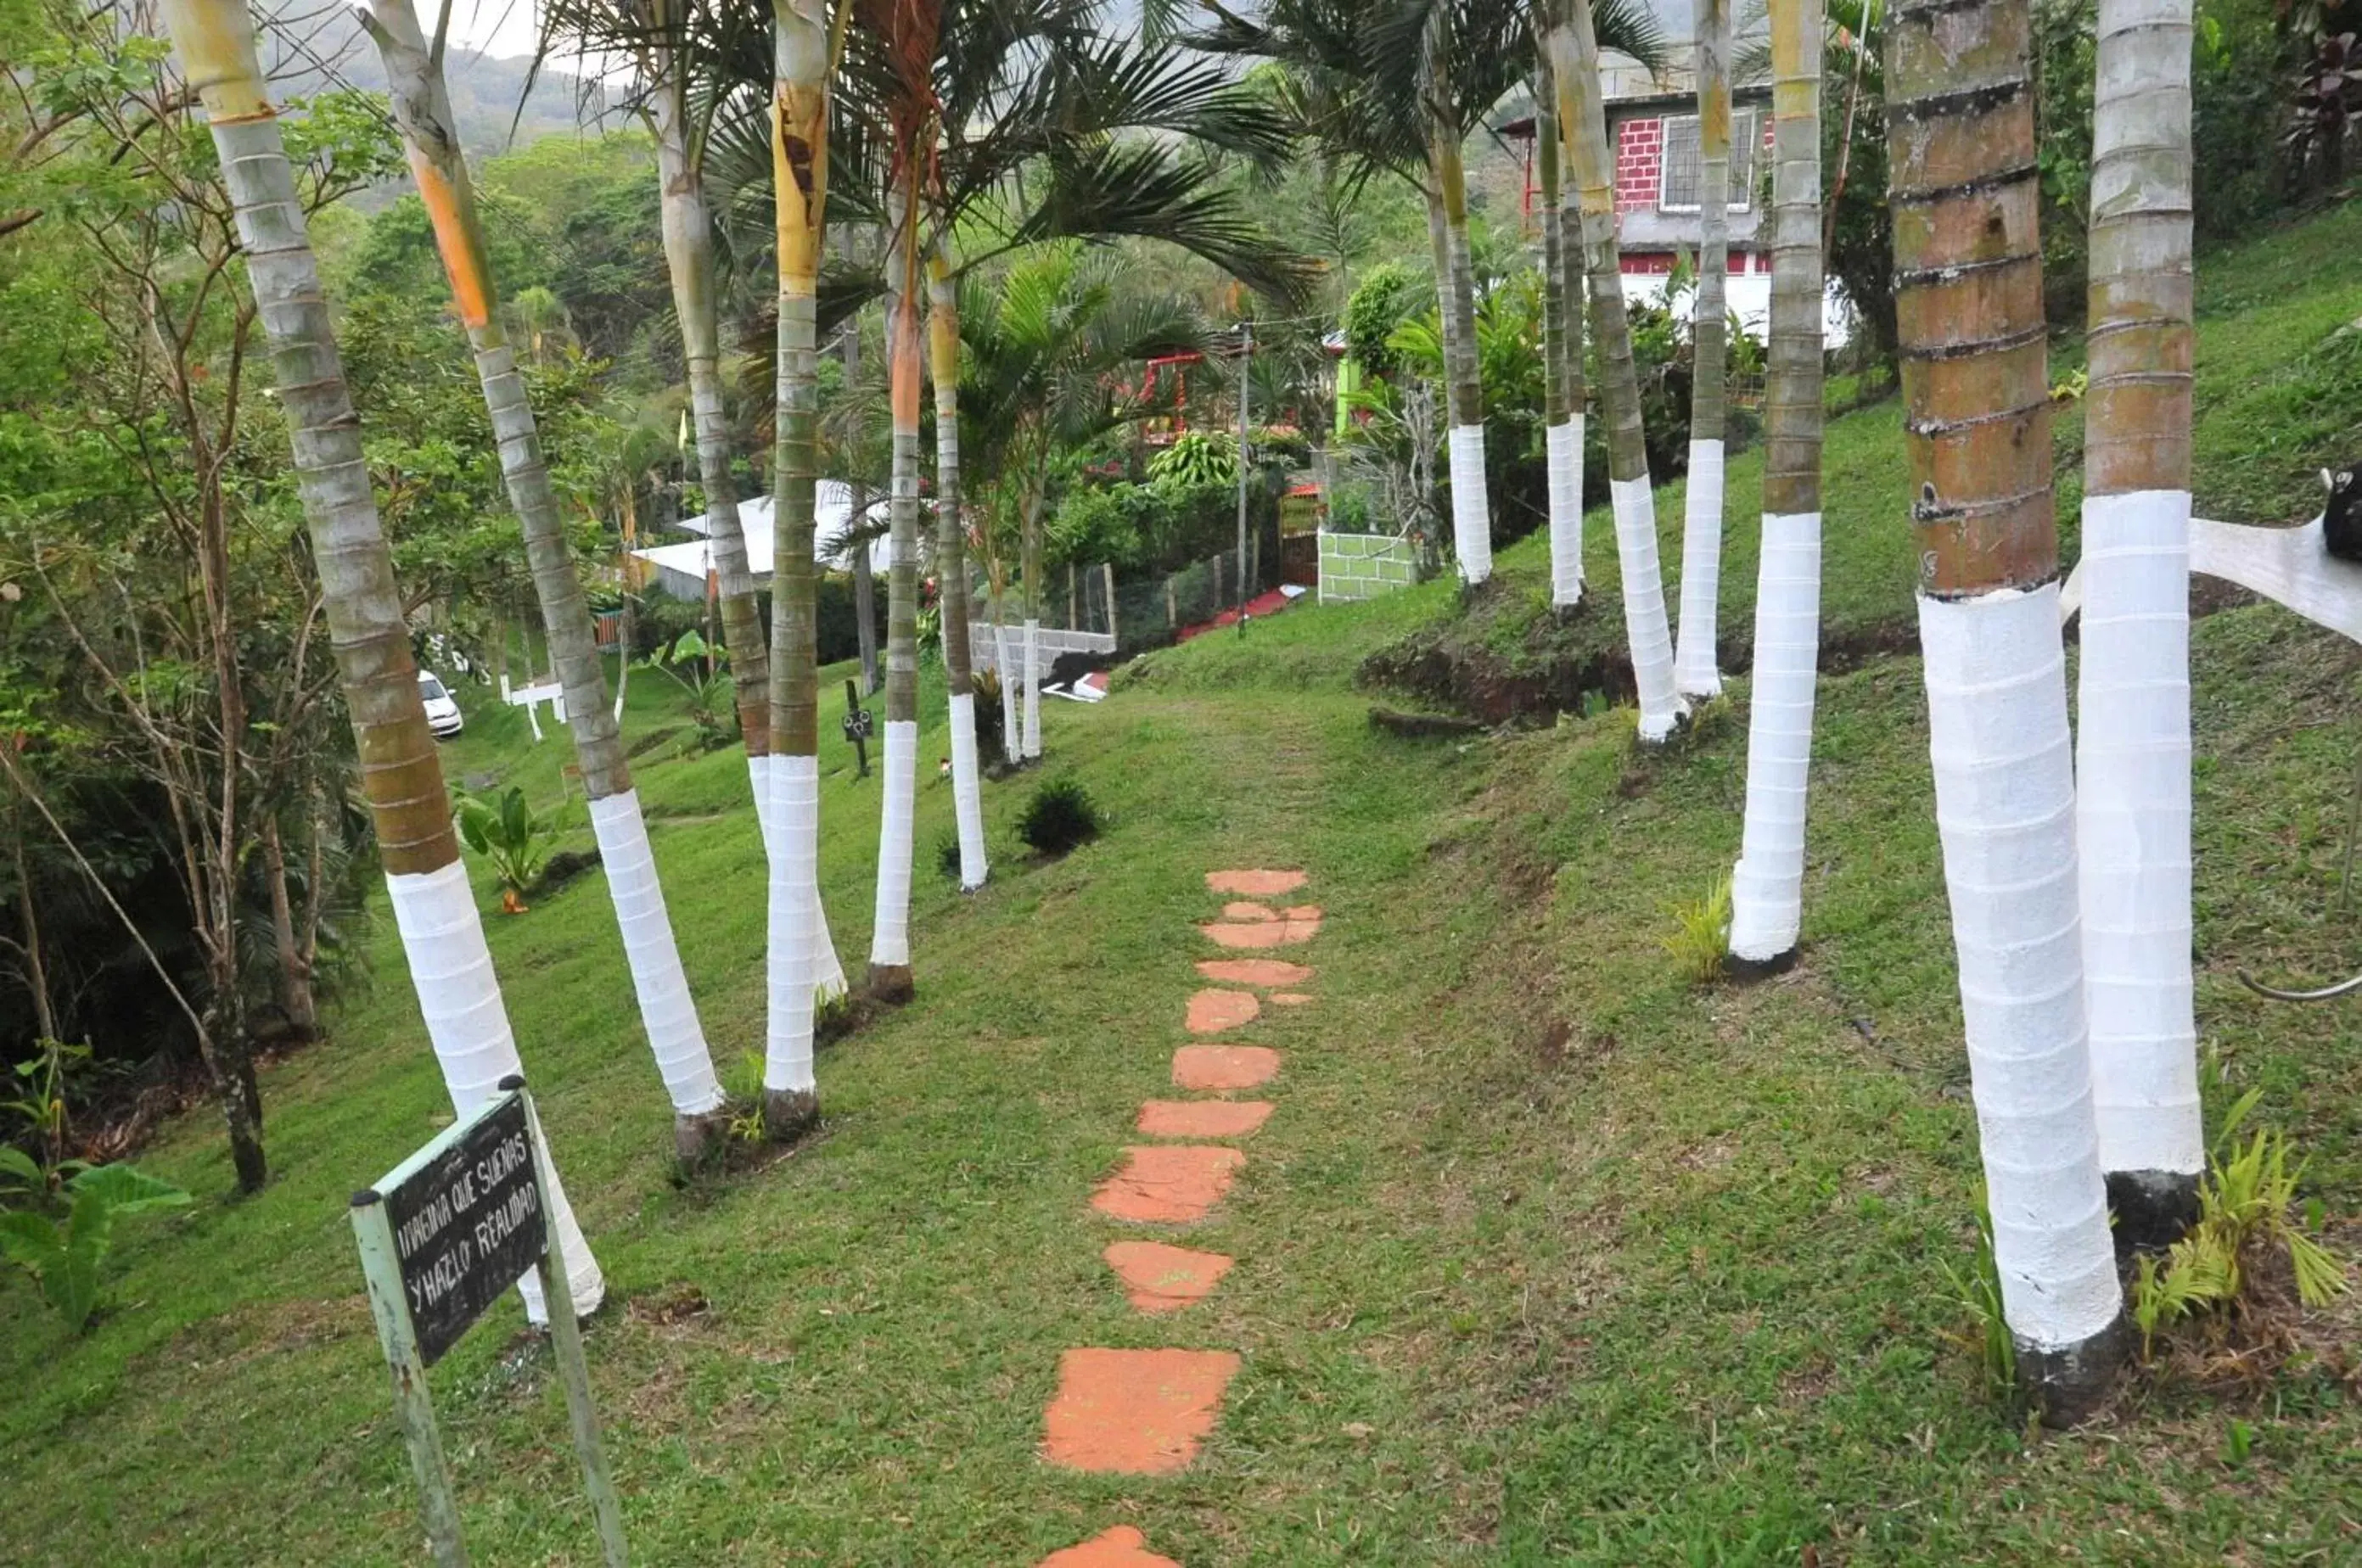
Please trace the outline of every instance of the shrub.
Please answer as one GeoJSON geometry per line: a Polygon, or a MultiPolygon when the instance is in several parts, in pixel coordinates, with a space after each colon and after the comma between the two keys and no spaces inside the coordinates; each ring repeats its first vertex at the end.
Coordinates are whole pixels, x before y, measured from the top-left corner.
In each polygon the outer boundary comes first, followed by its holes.
{"type": "Polygon", "coordinates": [[[462,793],[458,801],[453,818],[461,839],[472,852],[491,859],[493,870],[503,884],[503,909],[509,913],[523,913],[522,894],[533,882],[557,828],[553,814],[534,812],[520,788],[513,785],[495,800],[462,793]]]}
{"type": "Polygon", "coordinates": [[[83,1331],[98,1304],[99,1268],[110,1248],[114,1225],[118,1217],[190,1203],[190,1194],[171,1183],[121,1164],[83,1168],[63,1185],[69,1211],[62,1222],[28,1210],[0,1213],[0,1253],[33,1275],[44,1296],[74,1332],[83,1331]]]}
{"type": "Polygon", "coordinates": [[[1373,376],[1389,376],[1397,368],[1397,358],[1388,341],[1397,326],[1431,306],[1435,299],[1432,280],[1424,273],[1396,262],[1384,262],[1368,269],[1346,304],[1342,324],[1350,354],[1373,376]]]}
{"type": "Polygon", "coordinates": [[[1188,486],[1235,485],[1238,477],[1235,441],[1223,433],[1192,431],[1175,437],[1170,445],[1149,460],[1148,472],[1153,481],[1188,486]]]}
{"type": "Polygon", "coordinates": [[[934,849],[934,857],[938,872],[944,879],[956,883],[960,879],[962,867],[960,844],[956,832],[944,834],[938,838],[934,849]]]}
{"type": "Polygon", "coordinates": [[[1100,836],[1102,820],[1087,792],[1075,780],[1067,778],[1051,781],[1039,787],[1026,806],[1017,823],[1019,837],[1032,849],[1043,857],[1059,857],[1100,836]]]}
{"type": "Polygon", "coordinates": [[[1717,879],[1701,899],[1677,903],[1669,910],[1677,924],[1674,933],[1663,939],[1663,946],[1672,955],[1683,976],[1697,984],[1707,984],[1721,976],[1732,912],[1731,879],[1727,873],[1717,879]]]}

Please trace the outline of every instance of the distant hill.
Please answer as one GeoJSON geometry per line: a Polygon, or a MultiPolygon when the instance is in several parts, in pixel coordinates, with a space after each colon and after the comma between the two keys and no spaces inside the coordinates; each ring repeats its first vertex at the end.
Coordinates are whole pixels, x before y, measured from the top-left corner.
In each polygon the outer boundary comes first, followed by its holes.
{"type": "MultiPolygon", "coordinates": [[[[551,67],[535,74],[527,58],[496,59],[457,47],[447,56],[446,71],[461,140],[469,153],[480,158],[524,145],[554,133],[574,132],[602,113],[612,121],[618,117],[593,80],[551,67]]],[[[278,94],[298,98],[337,86],[383,92],[387,82],[373,47],[349,15],[310,12],[299,22],[293,10],[281,10],[288,21],[263,30],[265,62],[278,94]]]]}

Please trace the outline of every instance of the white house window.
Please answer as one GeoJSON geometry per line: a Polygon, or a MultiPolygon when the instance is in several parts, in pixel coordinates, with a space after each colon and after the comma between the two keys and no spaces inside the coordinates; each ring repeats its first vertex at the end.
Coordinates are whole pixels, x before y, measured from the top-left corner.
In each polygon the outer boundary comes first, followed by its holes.
{"type": "MultiPolygon", "coordinates": [[[[1699,121],[1695,115],[1668,117],[1663,121],[1659,210],[1670,212],[1695,212],[1699,204],[1699,121]]],[[[1754,192],[1755,159],[1760,139],[1760,125],[1756,110],[1738,110],[1732,114],[1731,154],[1726,199],[1730,212],[1744,212],[1750,208],[1754,192]]]]}

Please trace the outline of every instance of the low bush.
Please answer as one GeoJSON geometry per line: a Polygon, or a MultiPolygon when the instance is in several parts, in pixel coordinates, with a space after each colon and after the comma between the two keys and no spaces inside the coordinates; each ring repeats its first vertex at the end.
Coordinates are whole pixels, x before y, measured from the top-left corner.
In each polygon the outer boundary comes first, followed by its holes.
{"type": "Polygon", "coordinates": [[[1062,856],[1101,835],[1102,821],[1097,806],[1082,784],[1069,777],[1047,782],[1038,788],[1017,820],[1019,838],[1038,854],[1049,858],[1062,856]]]}

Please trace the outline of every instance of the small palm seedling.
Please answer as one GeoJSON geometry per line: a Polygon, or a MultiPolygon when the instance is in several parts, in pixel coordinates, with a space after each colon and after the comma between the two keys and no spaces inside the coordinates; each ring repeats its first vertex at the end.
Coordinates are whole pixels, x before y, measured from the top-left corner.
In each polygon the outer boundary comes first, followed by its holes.
{"type": "Polygon", "coordinates": [[[691,720],[698,729],[700,749],[710,751],[728,742],[734,714],[734,686],[724,652],[692,628],[650,655],[642,664],[665,675],[687,696],[691,720]]]}
{"type": "Polygon", "coordinates": [[[2262,1304],[2259,1281],[2277,1254],[2285,1255],[2299,1299],[2305,1307],[2323,1308],[2349,1289],[2345,1265],[2306,1233],[2320,1223],[2317,1203],[2300,1221],[2295,1192],[2304,1172],[2282,1134],[2260,1128],[2242,1144],[2237,1137],[2261,1094],[2253,1089],[2232,1105],[2199,1187],[2199,1217],[2183,1237],[2173,1244],[2161,1266],[2152,1255],[2138,1259],[2130,1311],[2141,1333],[2144,1360],[2151,1356],[2159,1332],[2201,1315],[2222,1321],[2247,1315],[2262,1304]]]}
{"type": "Polygon", "coordinates": [[[523,895],[541,866],[557,829],[553,814],[534,812],[520,788],[512,786],[496,799],[462,794],[455,809],[455,824],[462,840],[472,852],[489,859],[503,887],[502,911],[513,915],[525,912],[523,895]]]}
{"type": "Polygon", "coordinates": [[[1974,1255],[1965,1275],[1948,1263],[1938,1262],[1954,1301],[1968,1316],[1968,1328],[1947,1334],[1976,1356],[1983,1388],[1988,1397],[2004,1403],[2014,1397],[2016,1387],[2015,1343],[2005,1321],[1987,1197],[1981,1183],[1975,1200],[1978,1236],[1974,1255]]]}
{"type": "Polygon", "coordinates": [[[1069,777],[1047,782],[1036,790],[1017,822],[1020,838],[1038,854],[1046,858],[1060,857],[1099,836],[1103,827],[1097,806],[1081,784],[1069,777]]]}
{"type": "Polygon", "coordinates": [[[1732,879],[1726,873],[1716,880],[1703,898],[1674,903],[1668,910],[1676,923],[1673,934],[1662,939],[1664,948],[1672,954],[1683,977],[1698,985],[1710,984],[1722,974],[1732,915],[1732,879]]]}

